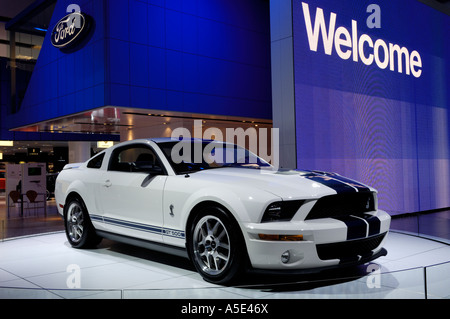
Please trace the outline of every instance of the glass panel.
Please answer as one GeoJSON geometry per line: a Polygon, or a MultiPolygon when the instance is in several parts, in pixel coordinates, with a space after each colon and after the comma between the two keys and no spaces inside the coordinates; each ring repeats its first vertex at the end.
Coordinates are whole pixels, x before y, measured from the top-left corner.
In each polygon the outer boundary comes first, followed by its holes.
{"type": "Polygon", "coordinates": [[[450,210],[443,211],[415,213],[392,216],[391,226],[391,230],[397,231],[442,242],[450,245],[450,210]]]}
{"type": "Polygon", "coordinates": [[[446,263],[428,267],[426,268],[427,290],[427,297],[430,299],[441,298],[450,299],[450,262],[446,263]]]}

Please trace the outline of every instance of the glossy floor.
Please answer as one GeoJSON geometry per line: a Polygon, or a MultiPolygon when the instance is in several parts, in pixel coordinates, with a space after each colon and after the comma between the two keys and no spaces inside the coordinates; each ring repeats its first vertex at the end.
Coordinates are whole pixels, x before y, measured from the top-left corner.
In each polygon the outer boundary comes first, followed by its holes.
{"type": "Polygon", "coordinates": [[[348,270],[331,272],[313,276],[292,277],[288,278],[248,276],[240,287],[225,287],[207,283],[196,273],[188,260],[127,245],[105,240],[98,248],[90,250],[78,250],[70,247],[63,232],[42,235],[4,241],[0,243],[0,298],[184,298],[259,298],[426,298],[450,298],[450,263],[450,246],[433,241],[397,233],[389,233],[386,245],[388,256],[380,258],[373,263],[348,270]]]}
{"type": "MultiPolygon", "coordinates": [[[[7,219],[4,202],[0,201],[1,234],[0,239],[0,298],[147,298],[182,299],[201,298],[205,299],[272,298],[372,298],[376,299],[389,298],[450,298],[450,246],[444,243],[392,231],[388,236],[386,244],[388,255],[368,264],[342,271],[331,271],[315,275],[290,277],[248,275],[238,287],[224,287],[205,282],[193,268],[192,264],[185,259],[107,240],[103,241],[98,248],[90,250],[72,249],[66,240],[61,219],[56,213],[54,201],[49,201],[46,216],[32,208],[26,210],[24,218],[18,216],[17,207],[7,219]]],[[[449,224],[449,214],[438,214],[439,223],[429,215],[424,219],[430,222],[426,228],[433,236],[432,224],[440,234],[446,234],[449,224]]],[[[398,226],[405,226],[409,232],[415,227],[410,219],[398,226]]]]}

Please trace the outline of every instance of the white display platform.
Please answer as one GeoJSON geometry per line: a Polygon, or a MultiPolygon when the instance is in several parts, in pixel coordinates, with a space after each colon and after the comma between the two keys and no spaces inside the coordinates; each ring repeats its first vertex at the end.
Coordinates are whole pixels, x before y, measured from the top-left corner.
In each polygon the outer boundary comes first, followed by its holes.
{"type": "Polygon", "coordinates": [[[98,248],[90,250],[79,250],[70,247],[63,232],[0,241],[0,298],[180,298],[228,299],[245,298],[376,298],[450,298],[450,246],[434,241],[403,234],[392,232],[388,235],[385,247],[388,251],[388,255],[350,271],[331,272],[326,274],[285,278],[265,276],[247,276],[241,287],[223,287],[205,282],[195,271],[189,260],[111,241],[104,240],[98,248]]]}

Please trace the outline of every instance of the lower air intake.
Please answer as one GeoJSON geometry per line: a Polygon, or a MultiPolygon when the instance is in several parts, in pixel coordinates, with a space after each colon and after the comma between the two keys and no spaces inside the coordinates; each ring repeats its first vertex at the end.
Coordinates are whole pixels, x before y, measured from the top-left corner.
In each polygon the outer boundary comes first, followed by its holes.
{"type": "Polygon", "coordinates": [[[351,240],[342,242],[326,244],[321,244],[317,245],[317,252],[320,259],[323,260],[337,259],[344,260],[354,258],[358,256],[363,256],[371,255],[373,250],[379,246],[386,235],[386,233],[385,233],[367,238],[355,240],[351,240]]]}

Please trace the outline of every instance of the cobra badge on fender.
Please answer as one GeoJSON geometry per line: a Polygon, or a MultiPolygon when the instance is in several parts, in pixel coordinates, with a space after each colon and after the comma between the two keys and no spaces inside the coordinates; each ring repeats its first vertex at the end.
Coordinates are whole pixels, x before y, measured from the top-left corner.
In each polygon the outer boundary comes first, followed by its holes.
{"type": "Polygon", "coordinates": [[[89,22],[88,16],[80,12],[74,12],[67,15],[57,22],[55,26],[52,31],[51,37],[51,41],[52,45],[58,48],[63,49],[71,48],[78,43],[85,37],[89,30],[90,23],[89,22]]]}

